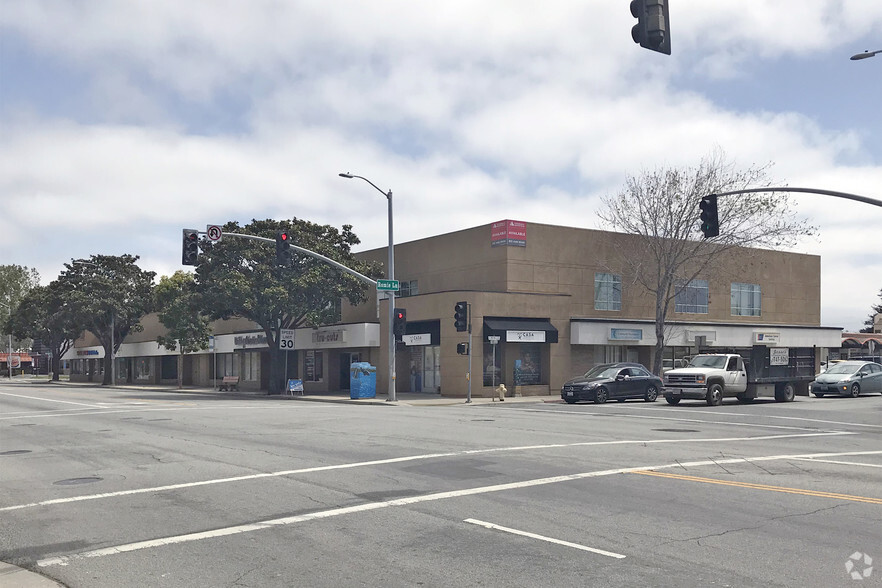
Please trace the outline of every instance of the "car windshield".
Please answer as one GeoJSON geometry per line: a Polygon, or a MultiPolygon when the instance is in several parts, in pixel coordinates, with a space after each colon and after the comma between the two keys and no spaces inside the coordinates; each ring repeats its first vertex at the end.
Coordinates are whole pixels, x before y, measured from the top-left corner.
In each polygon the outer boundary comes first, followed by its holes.
{"type": "Polygon", "coordinates": [[[594,367],[584,374],[584,378],[614,378],[621,368],[619,367],[612,367],[608,365],[599,365],[594,367]]]}
{"type": "Polygon", "coordinates": [[[722,369],[725,365],[727,360],[727,356],[695,356],[690,362],[689,367],[708,367],[722,369]]]}
{"type": "Polygon", "coordinates": [[[857,371],[861,366],[861,364],[849,363],[837,363],[828,368],[826,371],[827,374],[851,374],[857,371]]]}

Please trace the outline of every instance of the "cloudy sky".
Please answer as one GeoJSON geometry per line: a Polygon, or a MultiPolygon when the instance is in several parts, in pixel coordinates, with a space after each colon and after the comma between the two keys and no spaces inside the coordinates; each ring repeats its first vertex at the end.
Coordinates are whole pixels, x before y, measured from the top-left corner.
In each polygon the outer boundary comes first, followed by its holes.
{"type": "MultiPolygon", "coordinates": [[[[337,177],[345,171],[368,177],[381,188],[394,190],[395,240],[401,242],[505,219],[599,229],[600,198],[619,192],[627,176],[662,166],[690,166],[718,148],[741,167],[772,162],[772,177],[787,185],[850,192],[882,201],[882,56],[850,62],[851,54],[882,48],[882,2],[875,0],[752,0],[748,2],[671,1],[672,56],[645,50],[631,41],[628,0],[373,0],[0,0],[0,262],[35,267],[46,283],[57,276],[65,261],[94,254],[138,254],[143,268],[167,275],[180,268],[180,229],[238,220],[297,217],[338,226],[351,223],[365,250],[386,245],[386,200],[365,183],[337,177]]],[[[822,324],[858,330],[882,289],[882,207],[807,193],[794,196],[800,214],[820,228],[820,237],[802,241],[795,250],[822,256],[822,324]]]]}

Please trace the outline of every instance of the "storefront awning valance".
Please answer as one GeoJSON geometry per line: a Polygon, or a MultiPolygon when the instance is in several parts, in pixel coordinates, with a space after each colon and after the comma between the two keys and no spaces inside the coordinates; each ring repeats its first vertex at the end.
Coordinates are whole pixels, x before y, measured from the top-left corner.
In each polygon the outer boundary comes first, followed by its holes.
{"type": "Polygon", "coordinates": [[[558,343],[558,331],[548,319],[526,318],[484,318],[484,340],[489,336],[500,336],[503,341],[514,342],[535,342],[558,343]]]}

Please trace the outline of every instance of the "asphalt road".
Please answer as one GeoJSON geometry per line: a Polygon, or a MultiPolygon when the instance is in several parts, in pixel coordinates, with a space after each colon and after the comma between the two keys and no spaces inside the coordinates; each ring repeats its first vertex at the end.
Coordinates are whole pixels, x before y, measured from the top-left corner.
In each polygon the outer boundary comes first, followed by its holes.
{"type": "Polygon", "coordinates": [[[708,407],[702,403],[629,402],[604,404],[506,403],[441,406],[352,406],[263,397],[239,398],[169,392],[12,383],[0,386],[0,560],[37,572],[70,587],[459,586],[819,586],[882,586],[882,397],[807,399],[785,404],[762,402],[708,407]]]}

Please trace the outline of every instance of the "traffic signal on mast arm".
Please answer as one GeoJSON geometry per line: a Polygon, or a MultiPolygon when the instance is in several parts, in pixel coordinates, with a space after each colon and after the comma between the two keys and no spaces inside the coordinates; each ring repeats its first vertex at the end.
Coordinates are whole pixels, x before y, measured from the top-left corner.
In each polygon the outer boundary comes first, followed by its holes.
{"type": "Polygon", "coordinates": [[[182,242],[182,264],[185,265],[196,266],[198,262],[199,247],[198,244],[199,238],[197,230],[191,229],[183,229],[182,242]]]}
{"type": "Polygon", "coordinates": [[[406,318],[406,309],[400,308],[394,309],[393,324],[393,333],[398,338],[402,337],[405,334],[407,321],[406,318]]]}
{"type": "Polygon", "coordinates": [[[716,193],[703,197],[699,205],[700,213],[701,229],[705,238],[715,237],[719,235],[719,227],[717,197],[716,193]]]}
{"type": "Polygon", "coordinates": [[[287,265],[290,257],[290,236],[287,231],[278,231],[276,235],[276,261],[278,265],[287,265]]]}
{"type": "Polygon", "coordinates": [[[668,0],[632,0],[630,4],[631,15],[638,19],[638,23],[632,27],[632,37],[635,43],[639,43],[642,47],[669,55],[671,54],[670,30],[670,21],[668,9],[668,0]]]}
{"type": "Polygon", "coordinates": [[[465,301],[456,302],[454,318],[456,331],[460,332],[467,331],[469,327],[468,306],[468,303],[465,301]]]}

